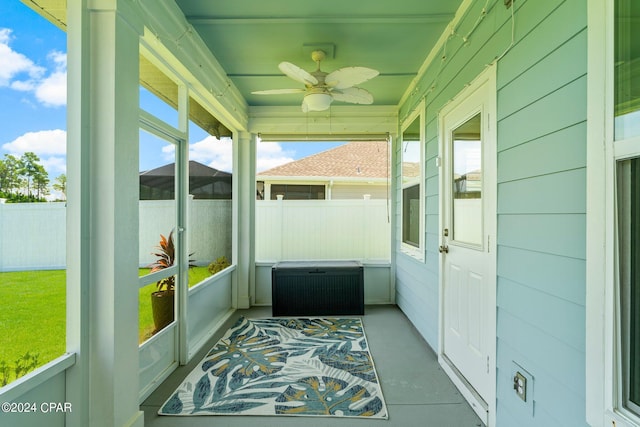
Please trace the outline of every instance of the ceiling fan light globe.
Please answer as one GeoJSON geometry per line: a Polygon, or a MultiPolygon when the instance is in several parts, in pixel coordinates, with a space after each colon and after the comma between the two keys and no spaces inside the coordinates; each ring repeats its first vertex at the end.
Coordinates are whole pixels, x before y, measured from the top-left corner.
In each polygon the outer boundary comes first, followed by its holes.
{"type": "Polygon", "coordinates": [[[329,108],[331,103],[333,99],[331,95],[326,93],[312,93],[305,96],[304,101],[307,106],[309,111],[323,111],[329,108]]]}

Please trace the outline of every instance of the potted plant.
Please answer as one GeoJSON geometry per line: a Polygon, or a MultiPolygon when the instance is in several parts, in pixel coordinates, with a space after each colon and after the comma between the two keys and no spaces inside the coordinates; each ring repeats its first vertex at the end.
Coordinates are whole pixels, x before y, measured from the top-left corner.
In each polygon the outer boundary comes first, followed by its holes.
{"type": "MultiPolygon", "coordinates": [[[[173,321],[175,316],[174,308],[175,304],[175,277],[174,275],[161,279],[156,284],[157,290],[151,294],[151,303],[155,329],[154,334],[162,329],[173,321]]],[[[175,247],[172,230],[167,237],[161,234],[157,252],[152,254],[157,257],[156,261],[148,266],[151,268],[150,274],[173,266],[175,262],[175,247]]],[[[195,266],[192,260],[189,260],[189,268],[195,266]]]]}

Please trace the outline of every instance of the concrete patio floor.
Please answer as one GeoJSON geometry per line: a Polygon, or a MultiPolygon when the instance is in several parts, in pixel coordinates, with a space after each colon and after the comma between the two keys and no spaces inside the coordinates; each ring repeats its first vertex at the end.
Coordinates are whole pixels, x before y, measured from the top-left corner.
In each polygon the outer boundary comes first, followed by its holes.
{"type": "Polygon", "coordinates": [[[215,335],[200,353],[186,366],[179,367],[140,407],[145,413],[145,427],[185,427],[208,426],[241,427],[287,427],[291,426],[320,427],[353,427],[366,426],[411,427],[415,426],[434,427],[479,427],[484,425],[439,366],[436,355],[414,328],[405,316],[396,306],[367,306],[362,318],[370,348],[378,374],[389,413],[389,420],[376,420],[345,418],[307,417],[207,416],[179,417],[158,416],[157,411],[168,397],[222,335],[241,315],[248,317],[271,317],[271,307],[256,307],[246,310],[238,310],[226,323],[225,328],[215,335]]]}

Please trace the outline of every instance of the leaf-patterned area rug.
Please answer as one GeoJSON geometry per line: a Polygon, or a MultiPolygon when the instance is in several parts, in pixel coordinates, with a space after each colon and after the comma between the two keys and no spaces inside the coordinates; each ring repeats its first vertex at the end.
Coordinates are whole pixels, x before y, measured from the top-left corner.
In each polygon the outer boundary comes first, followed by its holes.
{"type": "Polygon", "coordinates": [[[361,319],[357,318],[284,318],[250,319],[241,317],[237,322],[209,352],[158,411],[159,415],[257,415],[357,417],[387,419],[388,414],[371,355],[369,351],[361,319]]]}

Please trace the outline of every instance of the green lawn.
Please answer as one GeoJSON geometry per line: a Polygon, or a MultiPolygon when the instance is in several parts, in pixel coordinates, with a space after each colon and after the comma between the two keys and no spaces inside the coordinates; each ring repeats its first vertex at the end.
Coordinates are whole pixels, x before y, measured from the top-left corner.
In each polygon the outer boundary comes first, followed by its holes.
{"type": "Polygon", "coordinates": [[[66,270],[56,271],[33,271],[0,273],[0,301],[2,301],[2,310],[0,310],[0,328],[3,332],[0,336],[0,362],[4,361],[10,365],[14,365],[16,360],[27,352],[38,353],[40,365],[52,360],[65,352],[65,328],[66,318],[65,285],[66,270]]]}
{"type": "MultiPolygon", "coordinates": [[[[0,337],[0,365],[3,361],[13,367],[17,359],[28,352],[38,354],[39,365],[42,365],[65,353],[66,296],[66,271],[60,269],[54,271],[29,271],[0,273],[0,299],[2,303],[0,313],[0,330],[4,332],[0,337]]],[[[141,342],[148,338],[153,330],[150,295],[155,289],[155,283],[139,289],[139,338],[141,342]]],[[[189,271],[189,286],[193,286],[210,275],[206,267],[195,267],[189,271]]],[[[148,269],[140,269],[140,275],[146,274],[148,269]]]]}

